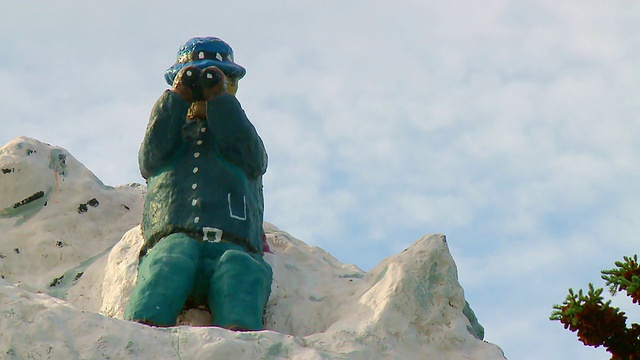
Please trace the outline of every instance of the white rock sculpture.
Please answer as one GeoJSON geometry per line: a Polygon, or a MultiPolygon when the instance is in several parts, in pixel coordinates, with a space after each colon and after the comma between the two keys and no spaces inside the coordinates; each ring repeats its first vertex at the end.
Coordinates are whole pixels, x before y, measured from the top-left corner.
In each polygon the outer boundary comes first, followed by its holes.
{"type": "MultiPolygon", "coordinates": [[[[107,187],[63,149],[47,145],[33,139],[17,138],[0,149],[0,168],[21,169],[0,175],[0,204],[10,208],[41,188],[53,187],[45,193],[47,205],[30,200],[31,208],[4,213],[0,219],[0,276],[0,348],[0,356],[10,359],[43,358],[60,359],[99,358],[124,359],[186,359],[209,358],[258,359],[505,359],[498,346],[479,340],[482,330],[466,303],[463,290],[457,280],[457,271],[443,235],[425,236],[400,254],[387,258],[367,274],[355,266],[343,264],[318,247],[310,246],[269,224],[264,226],[272,253],[264,255],[275,271],[272,292],[264,317],[267,330],[255,332],[235,332],[220,328],[184,325],[168,328],[156,328],[121,320],[128,296],[136,280],[138,255],[142,240],[138,227],[143,193],[139,186],[107,187]],[[51,154],[65,154],[64,173],[52,160],[51,154]],[[97,207],[86,203],[93,198],[100,202],[97,207]],[[62,238],[64,246],[55,245],[62,238]],[[12,250],[19,245],[20,254],[12,250]],[[87,211],[80,211],[84,203],[87,211]]],[[[196,312],[185,315],[183,322],[201,323],[206,314],[196,312]]]]}

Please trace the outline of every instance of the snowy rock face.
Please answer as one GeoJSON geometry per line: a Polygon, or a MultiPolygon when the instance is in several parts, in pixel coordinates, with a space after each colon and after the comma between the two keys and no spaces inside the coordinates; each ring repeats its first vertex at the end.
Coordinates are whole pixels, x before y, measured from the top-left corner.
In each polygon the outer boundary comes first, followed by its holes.
{"type": "Polygon", "coordinates": [[[140,222],[143,193],[139,186],[107,187],[92,173],[64,149],[46,144],[34,139],[20,137],[12,140],[0,149],[0,277],[11,283],[19,283],[35,291],[49,292],[70,285],[78,274],[91,262],[93,257],[107,251],[121,238],[123,233],[140,222]]]}
{"type": "MultiPolygon", "coordinates": [[[[271,252],[264,255],[275,271],[272,292],[264,316],[266,330],[255,332],[234,332],[219,328],[188,326],[156,328],[121,320],[128,297],[136,281],[138,256],[143,241],[139,229],[143,192],[137,187],[108,188],[63,149],[52,147],[32,139],[17,138],[0,150],[0,167],[15,170],[0,176],[0,204],[9,210],[1,215],[0,270],[4,276],[0,283],[0,355],[10,359],[42,358],[61,359],[153,359],[198,359],[202,358],[255,359],[505,359],[498,346],[480,341],[482,330],[467,304],[444,235],[425,236],[403,252],[386,259],[367,274],[353,265],[343,264],[318,247],[310,246],[269,224],[264,225],[271,252]],[[38,199],[13,207],[41,190],[45,202],[37,203],[38,199]],[[56,161],[58,154],[64,154],[64,172],[56,161]],[[100,205],[94,206],[88,202],[94,198],[100,205]],[[56,244],[60,239],[65,239],[63,248],[56,244]],[[10,252],[19,245],[20,253],[10,252]],[[32,208],[19,209],[30,204],[32,208]]],[[[201,324],[208,314],[191,310],[183,315],[183,323],[201,324]]]]}

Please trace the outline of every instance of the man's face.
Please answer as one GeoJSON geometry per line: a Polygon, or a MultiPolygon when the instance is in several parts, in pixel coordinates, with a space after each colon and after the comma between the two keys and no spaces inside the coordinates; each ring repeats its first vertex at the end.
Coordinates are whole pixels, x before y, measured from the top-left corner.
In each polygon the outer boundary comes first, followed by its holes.
{"type": "Polygon", "coordinates": [[[236,95],[238,88],[238,79],[236,78],[227,77],[226,80],[225,88],[226,92],[234,96],[236,95]]]}

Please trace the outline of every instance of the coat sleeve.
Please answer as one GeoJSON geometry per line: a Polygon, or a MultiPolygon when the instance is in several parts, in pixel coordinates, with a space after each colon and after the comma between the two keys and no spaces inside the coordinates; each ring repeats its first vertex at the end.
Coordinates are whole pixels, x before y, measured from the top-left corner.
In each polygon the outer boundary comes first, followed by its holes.
{"type": "Polygon", "coordinates": [[[188,104],[178,95],[168,90],[159,98],[152,111],[145,135],[139,151],[138,158],[139,165],[142,177],[146,179],[156,171],[164,166],[171,158],[181,139],[181,129],[186,117],[188,104]]]}
{"type": "Polygon", "coordinates": [[[254,179],[258,178],[266,172],[268,159],[262,140],[258,135],[254,127],[248,119],[238,100],[232,95],[226,94],[215,98],[208,103],[207,112],[208,124],[211,131],[215,143],[222,156],[230,162],[243,169],[249,178],[254,179]]]}

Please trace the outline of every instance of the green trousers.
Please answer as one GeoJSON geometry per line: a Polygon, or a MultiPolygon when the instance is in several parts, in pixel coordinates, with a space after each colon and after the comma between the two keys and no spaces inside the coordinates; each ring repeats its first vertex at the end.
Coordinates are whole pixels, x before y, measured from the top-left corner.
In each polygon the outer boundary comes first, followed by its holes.
{"type": "Polygon", "coordinates": [[[272,269],[259,255],[246,252],[241,246],[227,242],[215,242],[197,241],[185,234],[177,233],[168,236],[159,241],[141,260],[138,271],[138,281],[130,297],[125,313],[125,319],[158,326],[172,326],[187,303],[193,305],[208,305],[213,319],[213,325],[227,328],[249,330],[262,330],[262,314],[270,293],[272,278],[272,269]]]}

